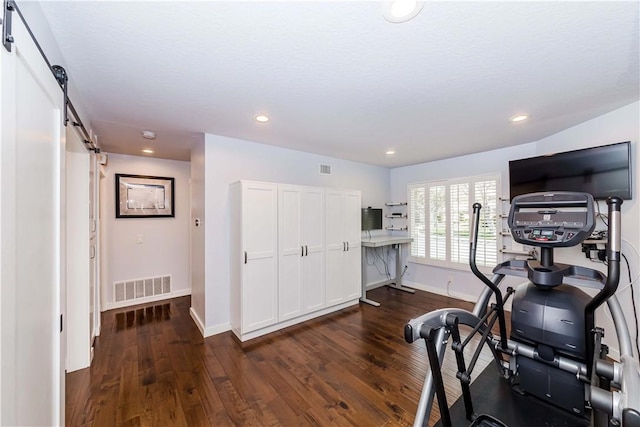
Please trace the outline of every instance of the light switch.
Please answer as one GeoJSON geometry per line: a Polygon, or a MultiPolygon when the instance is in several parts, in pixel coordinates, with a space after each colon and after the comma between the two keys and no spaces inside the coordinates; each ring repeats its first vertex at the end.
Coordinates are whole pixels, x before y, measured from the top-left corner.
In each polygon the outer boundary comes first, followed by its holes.
{"type": "Polygon", "coordinates": [[[136,235],[136,243],[139,244],[143,244],[144,242],[144,240],[143,235],[136,235]]]}

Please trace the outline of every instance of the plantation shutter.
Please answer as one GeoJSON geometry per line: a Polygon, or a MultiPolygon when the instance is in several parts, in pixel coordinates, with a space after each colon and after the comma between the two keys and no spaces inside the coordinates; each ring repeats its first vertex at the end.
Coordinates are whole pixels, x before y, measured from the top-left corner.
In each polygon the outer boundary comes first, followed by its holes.
{"type": "Polygon", "coordinates": [[[468,263],[469,257],[470,214],[469,191],[470,183],[462,183],[460,184],[452,184],[450,187],[450,246],[451,262],[468,263]]]}
{"type": "Polygon", "coordinates": [[[411,249],[410,254],[415,257],[426,257],[426,248],[425,231],[426,227],[425,214],[425,190],[424,186],[409,186],[409,224],[410,236],[413,240],[410,246],[411,249]]]}
{"type": "Polygon", "coordinates": [[[415,262],[454,268],[461,268],[469,264],[469,242],[471,227],[472,204],[478,201],[482,206],[478,235],[478,243],[476,257],[477,265],[485,267],[494,267],[499,261],[499,246],[501,242],[499,233],[500,221],[498,199],[499,175],[486,175],[465,178],[408,184],[408,193],[409,235],[413,240],[411,244],[410,257],[415,262]]]}
{"type": "Polygon", "coordinates": [[[475,182],[475,201],[482,205],[478,235],[478,240],[476,260],[478,265],[485,266],[493,266],[497,264],[497,241],[499,213],[497,207],[497,201],[498,197],[496,180],[487,180],[475,182]]]}
{"type": "Polygon", "coordinates": [[[446,185],[436,185],[429,187],[429,258],[437,260],[446,260],[447,241],[446,228],[447,214],[446,189],[446,185]]]}

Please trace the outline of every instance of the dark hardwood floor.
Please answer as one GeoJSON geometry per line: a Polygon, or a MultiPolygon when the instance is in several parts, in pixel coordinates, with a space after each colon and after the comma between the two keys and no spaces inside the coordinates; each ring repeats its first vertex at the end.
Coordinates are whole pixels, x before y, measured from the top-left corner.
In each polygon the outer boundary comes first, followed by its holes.
{"type": "MultiPolygon", "coordinates": [[[[66,421],[68,426],[272,426],[339,425],[372,426],[412,425],[428,362],[423,341],[408,345],[403,338],[403,328],[407,320],[436,308],[457,306],[467,308],[472,306],[454,299],[418,291],[413,295],[386,288],[379,288],[369,292],[367,296],[382,303],[378,308],[364,304],[313,320],[242,344],[229,332],[203,339],[189,315],[190,299],[186,297],[102,313],[102,332],[96,343],[92,367],[66,375],[66,421]]],[[[454,368],[450,368],[449,376],[455,380],[454,368]]]]}

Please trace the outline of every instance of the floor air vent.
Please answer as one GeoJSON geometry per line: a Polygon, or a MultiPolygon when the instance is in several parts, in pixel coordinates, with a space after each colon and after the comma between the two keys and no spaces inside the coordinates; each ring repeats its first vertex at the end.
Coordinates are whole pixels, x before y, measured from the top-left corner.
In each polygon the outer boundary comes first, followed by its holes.
{"type": "Polygon", "coordinates": [[[172,293],[171,292],[171,275],[167,275],[165,276],[161,276],[114,282],[113,286],[114,288],[114,303],[134,300],[172,293]]]}

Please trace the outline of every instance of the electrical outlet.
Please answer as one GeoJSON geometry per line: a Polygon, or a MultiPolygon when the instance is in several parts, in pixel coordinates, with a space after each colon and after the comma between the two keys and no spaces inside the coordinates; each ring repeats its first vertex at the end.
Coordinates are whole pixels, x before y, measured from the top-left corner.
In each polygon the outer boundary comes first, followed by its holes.
{"type": "Polygon", "coordinates": [[[136,235],[136,244],[143,244],[144,242],[144,240],[143,235],[136,235]]]}

